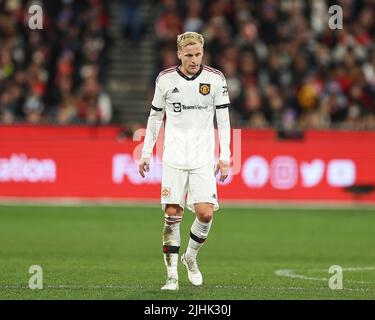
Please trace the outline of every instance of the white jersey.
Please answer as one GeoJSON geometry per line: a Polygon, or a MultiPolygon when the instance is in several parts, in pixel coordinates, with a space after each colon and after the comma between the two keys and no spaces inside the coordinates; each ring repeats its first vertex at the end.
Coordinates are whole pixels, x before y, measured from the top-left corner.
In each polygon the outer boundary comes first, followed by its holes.
{"type": "Polygon", "coordinates": [[[165,135],[163,161],[172,167],[180,169],[195,169],[214,162],[215,137],[214,132],[214,116],[216,111],[218,124],[220,144],[220,159],[229,162],[230,158],[230,130],[228,110],[229,102],[228,90],[225,78],[221,72],[215,69],[202,65],[197,73],[193,76],[189,77],[182,73],[178,67],[172,67],[161,72],[156,80],[156,84],[148,126],[142,156],[146,158],[150,156],[161,124],[160,120],[166,113],[165,135]],[[152,116],[160,121],[156,125],[150,123],[152,116]]]}

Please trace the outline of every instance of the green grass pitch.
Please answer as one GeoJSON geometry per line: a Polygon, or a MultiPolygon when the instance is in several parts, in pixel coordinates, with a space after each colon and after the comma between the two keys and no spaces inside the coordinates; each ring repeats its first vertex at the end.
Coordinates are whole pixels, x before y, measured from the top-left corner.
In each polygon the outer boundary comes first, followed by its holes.
{"type": "MultiPolygon", "coordinates": [[[[40,205],[11,205],[1,204],[0,209],[0,299],[143,299],[239,299],[243,300],[262,299],[375,299],[375,215],[374,208],[261,208],[235,208],[223,207],[215,217],[209,237],[199,253],[198,262],[204,277],[204,284],[200,287],[190,286],[183,266],[179,263],[180,290],[176,292],[164,292],[159,289],[166,280],[161,248],[163,213],[158,206],[141,207],[133,206],[86,205],[66,206],[40,205]],[[43,290],[31,290],[27,285],[31,276],[28,272],[30,265],[40,265],[43,269],[43,290]],[[327,280],[333,275],[327,271],[332,264],[343,267],[343,290],[330,290],[327,280]]],[[[180,253],[185,251],[193,215],[187,211],[181,225],[182,246],[180,253]]]]}

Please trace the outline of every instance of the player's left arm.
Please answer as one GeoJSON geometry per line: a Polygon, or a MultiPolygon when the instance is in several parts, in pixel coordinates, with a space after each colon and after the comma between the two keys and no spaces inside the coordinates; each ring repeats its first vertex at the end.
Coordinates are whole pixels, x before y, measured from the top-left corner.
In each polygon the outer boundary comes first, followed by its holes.
{"type": "Polygon", "coordinates": [[[219,138],[220,150],[219,162],[218,162],[215,174],[217,174],[220,170],[220,181],[224,181],[227,177],[229,173],[230,163],[230,125],[229,108],[230,104],[227,84],[224,76],[222,76],[215,94],[214,99],[219,138]]]}

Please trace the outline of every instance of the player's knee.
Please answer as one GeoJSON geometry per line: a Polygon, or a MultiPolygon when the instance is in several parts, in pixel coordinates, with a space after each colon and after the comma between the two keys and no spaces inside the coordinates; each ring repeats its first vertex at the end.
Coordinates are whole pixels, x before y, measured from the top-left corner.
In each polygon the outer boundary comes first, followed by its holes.
{"type": "Polygon", "coordinates": [[[199,204],[195,206],[195,209],[198,220],[204,223],[208,223],[212,220],[213,216],[213,211],[214,207],[213,204],[205,203],[201,204],[199,204]]]}
{"type": "Polygon", "coordinates": [[[166,205],[165,209],[165,213],[169,216],[178,216],[182,215],[182,208],[180,206],[176,205],[166,205]]]}
{"type": "Polygon", "coordinates": [[[204,212],[200,212],[198,215],[198,220],[204,223],[209,223],[212,219],[213,216],[212,211],[206,211],[204,212]]]}

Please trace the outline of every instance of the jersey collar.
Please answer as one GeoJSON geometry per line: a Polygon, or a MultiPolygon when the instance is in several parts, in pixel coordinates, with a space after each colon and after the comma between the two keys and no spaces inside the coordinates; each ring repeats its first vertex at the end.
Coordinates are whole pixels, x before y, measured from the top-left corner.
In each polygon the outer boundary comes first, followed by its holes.
{"type": "Polygon", "coordinates": [[[201,64],[199,69],[198,72],[191,77],[189,77],[182,72],[179,67],[182,65],[177,66],[176,69],[177,73],[186,80],[191,81],[196,79],[201,73],[203,69],[203,65],[201,64]]]}

